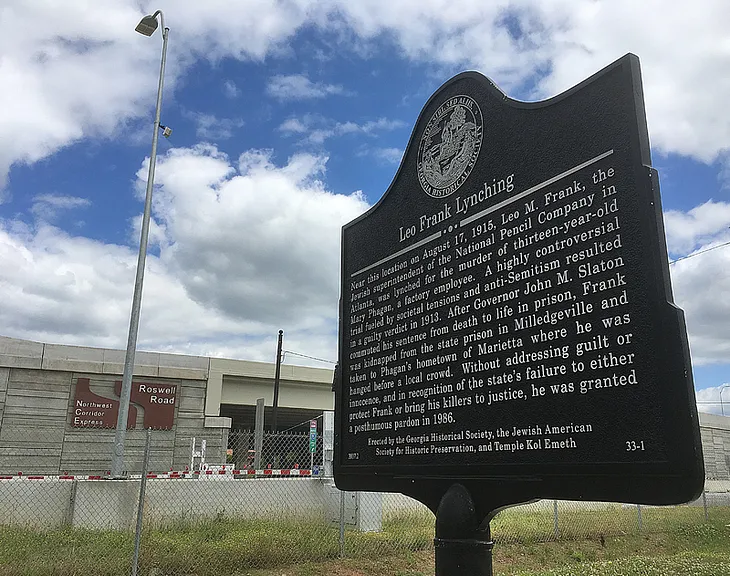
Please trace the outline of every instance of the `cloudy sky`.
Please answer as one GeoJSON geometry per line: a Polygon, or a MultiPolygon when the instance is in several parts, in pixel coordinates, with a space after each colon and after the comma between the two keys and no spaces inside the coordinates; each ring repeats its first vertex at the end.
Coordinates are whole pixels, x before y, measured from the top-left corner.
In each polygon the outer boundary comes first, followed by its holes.
{"type": "MultiPolygon", "coordinates": [[[[274,361],[277,329],[285,330],[285,350],[326,360],[335,359],[340,227],[379,200],[391,181],[422,105],[443,82],[463,69],[481,70],[513,98],[536,101],[559,93],[630,51],[641,58],[654,166],[660,171],[668,244],[672,266],[675,300],[686,312],[699,400],[717,401],[720,386],[730,379],[730,245],[730,196],[730,7],[726,0],[696,0],[691,3],[624,0],[356,0],[157,1],[153,4],[128,0],[68,1],[4,0],[0,16],[0,335],[49,342],[123,348],[126,338],[148,162],[161,44],[159,31],[149,39],[133,32],[142,15],[163,8],[170,34],[162,123],[173,127],[172,137],[160,141],[152,224],[139,341],[141,349],[274,361]]],[[[285,361],[329,366],[288,353],[285,361]]]]}

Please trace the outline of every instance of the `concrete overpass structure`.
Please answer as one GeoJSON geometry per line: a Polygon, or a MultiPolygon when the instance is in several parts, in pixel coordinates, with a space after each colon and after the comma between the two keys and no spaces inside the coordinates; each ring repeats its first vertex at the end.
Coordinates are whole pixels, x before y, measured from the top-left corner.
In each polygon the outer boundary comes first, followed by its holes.
{"type": "MultiPolygon", "coordinates": [[[[45,474],[72,473],[102,473],[109,469],[115,417],[125,352],[120,350],[60,345],[0,337],[0,474],[14,474],[20,471],[45,474]]],[[[230,428],[253,429],[256,398],[265,398],[267,423],[273,401],[274,363],[267,363],[139,351],[136,355],[130,427],[127,435],[126,464],[129,472],[140,471],[146,427],[156,428],[152,450],[152,468],[157,470],[182,469],[190,463],[192,439],[207,441],[208,461],[224,462],[230,428]]],[[[278,421],[278,429],[290,428],[304,421],[307,432],[309,419],[333,409],[332,370],[286,365],[281,370],[278,421]]]]}

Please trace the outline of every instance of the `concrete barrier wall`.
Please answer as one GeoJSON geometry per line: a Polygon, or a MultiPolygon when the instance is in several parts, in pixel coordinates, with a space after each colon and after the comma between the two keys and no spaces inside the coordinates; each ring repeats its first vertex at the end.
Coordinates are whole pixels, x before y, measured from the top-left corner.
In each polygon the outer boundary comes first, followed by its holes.
{"type": "MultiPolygon", "coordinates": [[[[315,519],[337,524],[340,507],[340,494],[329,480],[314,478],[259,478],[241,480],[229,479],[188,480],[148,479],[145,502],[145,524],[159,526],[179,521],[211,519],[221,516],[225,518],[295,520],[315,519]]],[[[140,484],[139,480],[92,481],[82,480],[2,480],[0,484],[0,525],[19,525],[43,529],[55,529],[67,526],[92,529],[132,530],[135,526],[140,484]]],[[[428,509],[416,500],[399,494],[345,493],[345,523],[363,530],[380,530],[381,520],[404,514],[417,513],[429,514],[428,509]]],[[[718,491],[707,495],[707,505],[729,505],[730,482],[722,482],[707,487],[718,491]]],[[[618,503],[572,503],[595,510],[616,507],[618,503]]],[[[540,507],[551,510],[554,502],[547,500],[539,502],[540,507]]],[[[702,505],[702,498],[694,504],[702,505]]]]}
{"type": "Polygon", "coordinates": [[[170,481],[163,479],[148,479],[145,503],[145,521],[158,524],[176,520],[212,518],[219,516],[241,518],[294,518],[299,519],[323,516],[325,511],[325,493],[321,480],[308,478],[272,479],[170,481]]]}
{"type": "MultiPolygon", "coordinates": [[[[182,520],[215,518],[219,516],[248,519],[259,518],[324,518],[332,503],[322,481],[315,478],[222,480],[217,479],[191,480],[147,479],[144,516],[147,524],[160,525],[182,520]]],[[[53,529],[68,525],[82,528],[123,530],[134,529],[140,486],[140,480],[6,480],[0,482],[0,524],[30,526],[45,529],[53,529]]]]}
{"type": "Polygon", "coordinates": [[[74,527],[94,529],[130,530],[135,526],[140,484],[139,480],[112,480],[107,481],[76,481],[76,488],[70,525],[74,527]]]}
{"type": "Polygon", "coordinates": [[[0,481],[0,524],[11,525],[18,525],[43,529],[53,529],[70,523],[72,511],[72,498],[74,486],[72,481],[60,482],[51,482],[30,480],[26,481],[14,481],[0,481]]]}

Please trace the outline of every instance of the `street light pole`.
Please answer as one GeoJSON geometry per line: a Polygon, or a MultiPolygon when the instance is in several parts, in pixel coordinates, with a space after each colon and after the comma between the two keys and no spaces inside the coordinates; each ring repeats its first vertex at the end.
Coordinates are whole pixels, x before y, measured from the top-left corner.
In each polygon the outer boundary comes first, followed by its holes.
{"type": "Polygon", "coordinates": [[[124,462],[124,450],[137,340],[148,238],[159,129],[168,36],[169,30],[164,24],[164,14],[159,10],[152,15],[145,16],[136,27],[136,31],[150,37],[157,27],[157,16],[159,15],[163,37],[162,51],[151,153],[147,183],[134,290],[131,312],[118,416],[112,457],[111,476],[115,478],[123,477],[125,471],[124,462]]]}
{"type": "Polygon", "coordinates": [[[730,388],[730,383],[725,383],[727,384],[723,384],[720,388],[719,397],[721,406],[721,410],[722,416],[725,416],[724,408],[724,404],[722,399],[722,395],[724,391],[726,388],[730,388]]]}

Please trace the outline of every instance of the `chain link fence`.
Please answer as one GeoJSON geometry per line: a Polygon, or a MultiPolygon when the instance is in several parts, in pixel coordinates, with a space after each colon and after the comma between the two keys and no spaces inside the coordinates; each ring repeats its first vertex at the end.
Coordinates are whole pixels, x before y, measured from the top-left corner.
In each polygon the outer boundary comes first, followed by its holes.
{"type": "Polygon", "coordinates": [[[229,433],[226,463],[239,470],[266,469],[311,469],[317,464],[317,470],[323,461],[323,444],[321,435],[316,435],[313,444],[311,434],[307,432],[295,432],[287,431],[274,433],[270,432],[263,435],[260,460],[257,462],[255,432],[247,430],[234,430],[229,433]]]}
{"type": "MultiPolygon", "coordinates": [[[[225,459],[210,461],[200,455],[200,445],[191,444],[187,470],[160,469],[160,454],[169,449],[164,431],[149,431],[142,447],[135,450],[127,480],[108,480],[97,463],[92,475],[88,466],[53,473],[50,462],[25,470],[22,462],[38,462],[42,441],[32,455],[11,452],[12,446],[0,446],[0,571],[0,575],[119,575],[138,574],[147,576],[245,574],[250,570],[283,567],[340,558],[380,558],[433,550],[434,516],[424,505],[400,494],[340,492],[324,473],[322,436],[292,431],[264,434],[258,452],[255,432],[230,431],[225,459]]],[[[660,533],[683,527],[702,527],[710,519],[730,523],[730,478],[708,479],[704,496],[687,506],[659,507],[584,502],[540,501],[504,510],[492,520],[492,534],[497,543],[535,543],[560,540],[601,539],[630,534],[660,533]]],[[[113,437],[103,436],[98,445],[90,447],[95,462],[110,457],[113,437]]]]}

